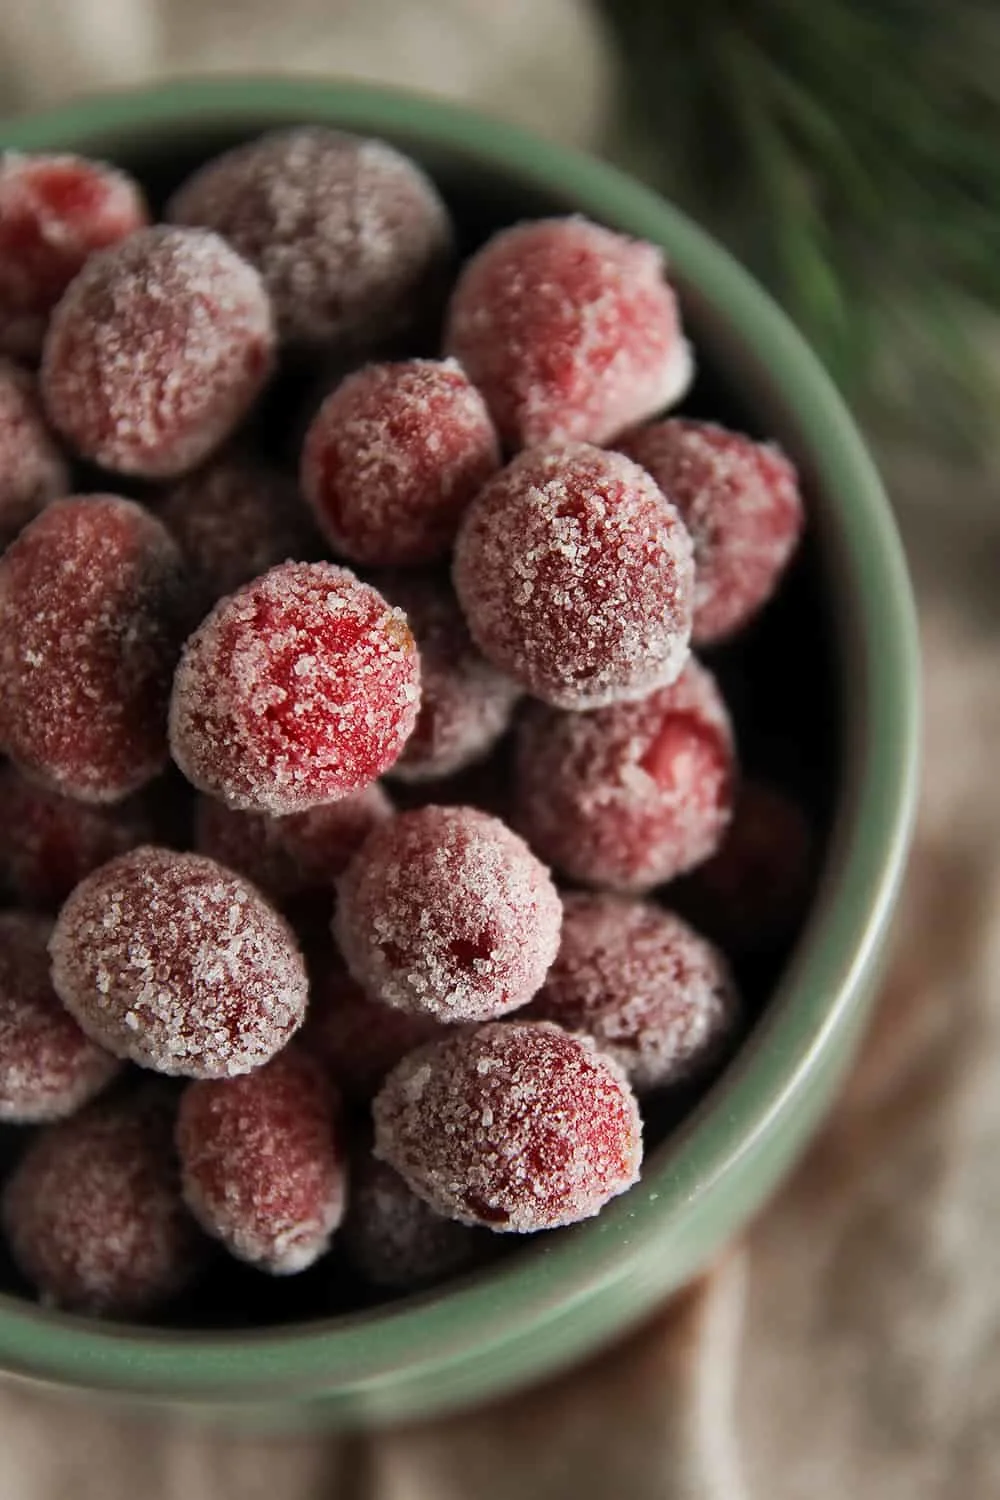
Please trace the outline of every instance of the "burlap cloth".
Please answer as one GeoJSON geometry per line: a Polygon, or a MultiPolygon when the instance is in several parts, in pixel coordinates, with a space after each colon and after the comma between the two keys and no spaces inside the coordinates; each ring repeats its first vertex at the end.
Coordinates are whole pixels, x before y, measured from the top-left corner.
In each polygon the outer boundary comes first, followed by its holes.
{"type": "MultiPolygon", "coordinates": [[[[642,1332],[570,1376],[469,1417],[369,1437],[253,1441],[118,1417],[17,1390],[0,1393],[0,1500],[535,1500],[647,1500],[985,1500],[1000,1494],[1000,949],[1000,609],[993,581],[1000,544],[998,481],[937,466],[920,452],[883,452],[921,597],[927,703],[926,770],[920,828],[884,997],[851,1083],[819,1142],[774,1204],[704,1280],[664,1309],[642,1332]]],[[[586,143],[599,137],[612,67],[591,18],[574,0],[367,0],[363,3],[165,0],[159,12],[145,0],[0,0],[0,65],[18,106],[93,86],[200,68],[306,67],[415,84],[477,101],[559,137],[586,143]]]]}

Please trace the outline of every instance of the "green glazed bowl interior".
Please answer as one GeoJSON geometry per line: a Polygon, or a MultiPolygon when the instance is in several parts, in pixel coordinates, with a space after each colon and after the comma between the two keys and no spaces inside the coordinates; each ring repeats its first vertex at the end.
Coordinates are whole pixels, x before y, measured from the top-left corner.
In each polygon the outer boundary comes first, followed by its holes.
{"type": "Polygon", "coordinates": [[[909,587],[891,514],[872,465],[839,396],[795,330],[742,269],[677,210],[612,168],[447,103],[347,83],[294,80],[208,80],[87,101],[3,126],[2,146],[23,150],[67,150],[108,158],[172,177],[221,146],[285,124],[312,121],[388,138],[425,164],[446,190],[490,202],[496,222],[572,210],[663,245],[697,346],[718,364],[761,430],[781,441],[803,471],[832,644],[838,771],[833,827],[820,888],[804,933],[765,1013],[728,1069],[691,1116],[647,1160],[641,1183],[592,1222],[528,1247],[492,1268],[417,1298],[323,1321],[241,1332],[184,1332],[105,1324],[52,1312],[11,1296],[0,1296],[0,1370],[62,1386],[172,1403],[256,1421],[303,1411],[341,1422],[427,1415],[486,1398],[563,1366],[608,1339],[702,1267],[769,1193],[820,1119],[863,1023],[906,854],[915,797],[918,726],[916,633],[909,587]]]}

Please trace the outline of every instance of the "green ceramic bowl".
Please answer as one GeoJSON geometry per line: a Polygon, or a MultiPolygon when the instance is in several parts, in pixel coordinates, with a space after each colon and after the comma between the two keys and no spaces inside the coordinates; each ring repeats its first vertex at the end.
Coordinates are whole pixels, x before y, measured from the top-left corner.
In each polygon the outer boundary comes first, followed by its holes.
{"type": "Polygon", "coordinates": [[[585,1226],[524,1248],[499,1266],[420,1298],[326,1321],[226,1334],[158,1331],[90,1322],[0,1295],[0,1370],[59,1386],[270,1422],[314,1415],[337,1423],[420,1417],[477,1402],[566,1366],[620,1332],[702,1268],[773,1190],[822,1118],[865,1019],[905,858],[915,798],[918,739],[918,660],[911,594],[891,514],[864,445],[829,380],[793,328],[744,271],[677,210],[610,167],[455,106],[409,95],[336,82],[210,80],[97,99],[3,126],[1,145],[26,150],[69,150],[115,159],[166,182],[221,145],[275,127],[308,120],[387,137],[427,165],[453,197],[486,223],[574,210],[665,247],[696,344],[751,422],[780,440],[800,464],[808,488],[818,601],[830,647],[829,737],[836,746],[831,835],[821,886],[809,922],[770,1005],[735,1061],[689,1120],[648,1158],[640,1185],[585,1226]]]}

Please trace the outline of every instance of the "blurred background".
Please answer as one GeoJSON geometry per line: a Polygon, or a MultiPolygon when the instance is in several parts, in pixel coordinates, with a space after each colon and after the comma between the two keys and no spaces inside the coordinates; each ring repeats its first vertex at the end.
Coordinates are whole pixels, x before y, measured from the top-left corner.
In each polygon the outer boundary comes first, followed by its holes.
{"type": "Polygon", "coordinates": [[[928,703],[922,819],[885,997],[856,1074],[823,1139],[774,1206],[716,1270],[628,1343],[567,1380],[471,1418],[368,1440],[227,1440],[70,1409],[58,1412],[44,1396],[5,1394],[0,1412],[0,1496],[14,1500],[384,1500],[612,1496],[656,1500],[983,1500],[1000,1494],[1000,1279],[995,1271],[1000,1212],[1000,800],[995,764],[1000,715],[998,634],[1000,333],[1000,11],[992,0],[818,0],[810,7],[781,0],[236,0],[0,0],[0,101],[9,113],[106,87],[198,72],[305,72],[366,78],[448,95],[615,160],[671,195],[725,240],[766,282],[813,341],[863,420],[887,476],[918,585],[928,703]]]}

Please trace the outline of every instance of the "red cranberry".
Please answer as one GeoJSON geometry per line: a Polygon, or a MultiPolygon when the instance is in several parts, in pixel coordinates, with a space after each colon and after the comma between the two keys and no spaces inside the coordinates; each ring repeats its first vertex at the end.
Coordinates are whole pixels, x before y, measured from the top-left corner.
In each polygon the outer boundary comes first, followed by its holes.
{"type": "Polygon", "coordinates": [[[529,450],[488,483],[467,512],[457,539],[453,580],[474,641],[489,660],[533,695],[562,708],[585,709],[641,698],[676,679],[687,657],[692,614],[694,579],[691,544],[680,518],[647,474],[629,459],[582,444],[529,450]]]}
{"type": "Polygon", "coordinates": [[[398,757],[416,719],[420,697],[419,658],[404,615],[347,570],[328,563],[288,563],[277,567],[219,603],[187,643],[175,679],[171,712],[171,742],[175,760],[192,784],[240,809],[275,814],[295,813],[358,792],[381,775],[398,757]]]}
{"type": "Polygon", "coordinates": [[[3,1222],[14,1261],[48,1304],[71,1311],[118,1317],[140,1316],[185,1290],[197,1280],[206,1262],[207,1245],[183,1204],[172,1137],[173,1113],[168,1103],[152,1090],[127,1099],[96,1103],[74,1118],[52,1126],[35,1138],[3,1190],[3,1222]]]}
{"type": "Polygon", "coordinates": [[[695,606],[693,640],[698,646],[716,642],[740,630],[771,597],[799,539],[803,523],[802,503],[793,466],[775,446],[765,445],[711,423],[672,419],[642,428],[620,443],[619,448],[643,466],[681,513],[693,540],[695,559],[695,606]]]}
{"type": "Polygon", "coordinates": [[[339,1133],[335,1095],[317,1062],[292,1047],[252,1074],[236,1079],[195,1082],[186,1089],[179,1108],[177,1135],[185,1200],[198,1222],[234,1256],[274,1275],[295,1274],[307,1268],[328,1249],[330,1238],[343,1216],[346,1195],[345,1152],[339,1133]]]}
{"type": "Polygon", "coordinates": [[[204,856],[147,846],[110,861],[85,879],[62,908],[51,941],[53,983],[65,1006],[90,1036],[113,1053],[163,1073],[205,1078],[229,1077],[262,1065],[285,1045],[304,1017],[308,986],[304,962],[289,926],[252,885],[204,856]]]}
{"type": "Polygon", "coordinates": [[[147,225],[148,216],[141,189],[127,174],[106,164],[69,155],[25,155],[8,150],[0,158],[0,348],[15,356],[35,359],[40,352],[49,316],[67,287],[93,253],[121,240],[147,225]]]}
{"type": "Polygon", "coordinates": [[[661,252],[651,244],[633,240],[579,217],[528,222],[498,232],[465,266],[452,297],[446,334],[446,351],[457,357],[483,394],[504,441],[513,448],[575,439],[601,444],[676,401],[685,392],[693,370],[690,350],[682,335],[675,295],[664,278],[661,252]]]}
{"type": "Polygon", "coordinates": [[[570,1224],[591,1216],[636,1181],[641,1158],[641,1125],[635,1100],[618,1066],[586,1041],[548,1023],[512,1021],[466,1029],[409,1055],[389,1076],[374,1103],[375,1154],[401,1174],[411,1189],[436,1211],[466,1224],[480,1224],[499,1232],[531,1232],[570,1224]]]}
{"type": "Polygon", "coordinates": [[[302,486],[334,551],[358,563],[385,566],[423,564],[447,555],[463,513],[482,485],[500,466],[496,435],[482,399],[455,361],[412,360],[405,362],[369,366],[347,377],[325,400],[309,428],[302,457],[302,486]]]}
{"type": "Polygon", "coordinates": [[[183,568],[177,548],[162,525],[139,505],[113,496],[97,495],[55,501],[23,531],[0,559],[0,739],[13,761],[61,792],[90,802],[117,801],[140,787],[162,770],[167,760],[166,715],[171,676],[183,634],[183,568]]]}
{"type": "Polygon", "coordinates": [[[387,144],[314,126],[271,133],[227,152],[205,164],[178,190],[167,209],[174,222],[203,225],[220,233],[258,269],[271,296],[282,340],[306,346],[371,345],[420,317],[428,291],[449,255],[451,233],[447,213],[432,183],[415,164],[387,144]]]}
{"type": "Polygon", "coordinates": [[[335,930],[349,969],[369,994],[387,1004],[447,1021],[470,1021],[498,1016],[525,1004],[539,988],[558,948],[561,904],[547,872],[524,842],[497,819],[473,808],[430,806],[398,815],[376,829],[359,851],[340,884],[335,930]]]}
{"type": "Polygon", "coordinates": [[[67,290],[52,317],[42,358],[42,393],[53,425],[83,456],[113,471],[150,478],[171,478],[195,467],[227,438],[251,406],[270,372],[274,339],[270,306],[258,273],[219,237],[207,231],[158,227],[142,231],[91,258],[67,290]]]}
{"type": "Polygon", "coordinates": [[[637,703],[622,704],[590,714],[569,714],[532,704],[518,728],[515,780],[516,823],[537,853],[565,874],[586,884],[639,893],[672,879],[710,857],[719,846],[731,815],[735,771],[732,732],[725,706],[712,675],[692,658],[678,681],[637,703]]]}

